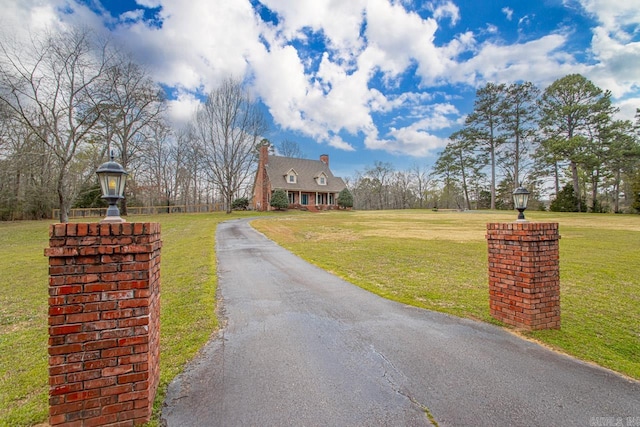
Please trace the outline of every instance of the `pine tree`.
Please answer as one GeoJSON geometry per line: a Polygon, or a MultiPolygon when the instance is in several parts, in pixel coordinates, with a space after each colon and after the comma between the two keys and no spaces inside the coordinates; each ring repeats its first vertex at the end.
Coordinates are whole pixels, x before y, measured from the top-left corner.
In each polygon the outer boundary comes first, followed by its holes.
{"type": "Polygon", "coordinates": [[[353,207],[354,201],[353,196],[346,186],[339,194],[338,197],[337,201],[338,205],[342,208],[349,208],[353,207]]]}

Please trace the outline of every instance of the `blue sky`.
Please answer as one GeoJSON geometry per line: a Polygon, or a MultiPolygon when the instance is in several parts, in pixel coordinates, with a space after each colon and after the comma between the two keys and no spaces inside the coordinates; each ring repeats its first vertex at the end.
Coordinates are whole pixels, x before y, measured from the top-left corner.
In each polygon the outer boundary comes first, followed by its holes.
{"type": "Polygon", "coordinates": [[[334,173],[349,177],[378,161],[390,162],[398,169],[432,165],[450,134],[461,126],[466,115],[472,111],[475,90],[488,82],[532,81],[542,88],[569,73],[580,73],[611,93],[623,119],[632,119],[636,108],[640,106],[640,5],[631,0],[449,0],[435,1],[389,0],[2,0],[4,16],[0,20],[3,30],[19,34],[80,23],[109,31],[116,39],[124,43],[170,95],[170,119],[177,124],[187,120],[202,98],[228,76],[246,79],[252,94],[260,101],[271,125],[266,137],[276,144],[284,139],[297,141],[308,159],[328,153],[334,173]]]}

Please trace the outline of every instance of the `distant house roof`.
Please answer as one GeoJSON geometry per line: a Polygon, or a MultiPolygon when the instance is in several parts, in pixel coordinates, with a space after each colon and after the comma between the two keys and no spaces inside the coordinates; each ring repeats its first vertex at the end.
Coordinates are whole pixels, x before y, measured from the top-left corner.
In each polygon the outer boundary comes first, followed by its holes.
{"type": "Polygon", "coordinates": [[[268,162],[265,167],[273,189],[281,189],[293,191],[341,192],[346,186],[342,178],[334,176],[330,170],[328,164],[320,160],[313,160],[269,155],[268,162]],[[288,173],[293,170],[296,175],[296,183],[289,182],[286,178],[288,173]],[[323,173],[326,177],[326,185],[319,184],[318,179],[323,173]]]}

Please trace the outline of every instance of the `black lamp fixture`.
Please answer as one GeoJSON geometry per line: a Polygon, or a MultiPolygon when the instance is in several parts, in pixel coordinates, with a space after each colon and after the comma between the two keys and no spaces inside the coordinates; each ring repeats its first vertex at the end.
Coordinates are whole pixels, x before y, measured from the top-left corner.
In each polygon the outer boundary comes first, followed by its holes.
{"type": "Polygon", "coordinates": [[[123,199],[127,173],[119,163],[115,162],[114,157],[114,152],[111,150],[110,161],[103,163],[96,172],[98,176],[102,193],[102,198],[108,201],[109,205],[105,218],[100,221],[102,223],[119,223],[126,222],[121,216],[116,203],[121,199],[123,199]]]}
{"type": "Polygon", "coordinates": [[[513,193],[514,206],[519,212],[517,220],[519,222],[526,222],[524,214],[524,210],[526,210],[530,193],[523,187],[518,187],[513,193]]]}

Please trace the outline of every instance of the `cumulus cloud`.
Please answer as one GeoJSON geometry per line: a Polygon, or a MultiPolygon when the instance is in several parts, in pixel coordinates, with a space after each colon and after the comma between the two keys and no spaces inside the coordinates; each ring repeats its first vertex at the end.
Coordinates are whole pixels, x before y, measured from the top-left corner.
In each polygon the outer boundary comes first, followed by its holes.
{"type": "Polygon", "coordinates": [[[171,123],[179,127],[187,124],[191,120],[201,103],[200,101],[192,92],[183,90],[178,90],[174,99],[168,100],[168,109],[166,114],[171,123]]]}
{"type": "Polygon", "coordinates": [[[297,0],[263,0],[262,3],[272,11],[278,14],[282,19],[278,29],[282,34],[284,40],[293,40],[304,37],[303,30],[309,28],[316,32],[322,32],[326,38],[329,49],[333,50],[338,56],[344,59],[348,59],[356,52],[362,49],[364,45],[363,41],[360,37],[360,31],[363,21],[367,0],[315,0],[311,2],[304,2],[297,0]]]}
{"type": "Polygon", "coordinates": [[[432,4],[428,5],[433,12],[433,17],[437,20],[441,20],[445,18],[450,18],[452,26],[456,25],[460,18],[460,12],[458,7],[454,3],[450,1],[446,1],[438,4],[435,6],[432,4]]]}
{"type": "Polygon", "coordinates": [[[581,0],[582,5],[587,13],[597,21],[598,25],[593,31],[591,51],[597,62],[587,73],[588,77],[601,87],[609,89],[615,97],[621,97],[631,92],[640,90],[640,42],[634,41],[640,33],[640,8],[633,2],[622,0],[581,0]]]}
{"type": "Polygon", "coordinates": [[[3,6],[3,12],[0,18],[0,34],[9,39],[13,38],[25,41],[29,40],[32,34],[42,34],[46,32],[61,30],[71,25],[81,25],[98,29],[102,27],[103,18],[87,8],[82,6],[78,7],[75,13],[70,13],[68,2],[64,0],[50,0],[45,2],[38,0],[8,0],[3,6]]]}
{"type": "Polygon", "coordinates": [[[634,120],[636,115],[637,109],[640,108],[640,97],[632,97],[618,102],[616,105],[619,109],[617,116],[618,119],[623,120],[634,120]]]}
{"type": "Polygon", "coordinates": [[[383,150],[393,154],[407,154],[417,157],[425,157],[433,154],[447,145],[448,139],[436,135],[435,131],[449,128],[460,116],[456,107],[450,104],[433,104],[426,107],[421,118],[404,127],[390,127],[386,138],[380,139],[376,131],[367,135],[365,142],[367,148],[383,150]]]}
{"type": "Polygon", "coordinates": [[[602,28],[621,43],[626,43],[631,41],[640,31],[640,8],[636,2],[627,0],[579,0],[585,11],[598,20],[602,28]]]}
{"type": "MultiPolygon", "coordinates": [[[[115,35],[141,58],[150,65],[158,80],[170,86],[179,85],[189,88],[201,88],[206,92],[212,90],[227,76],[243,77],[248,72],[247,59],[263,49],[259,40],[260,32],[260,25],[250,4],[243,1],[198,1],[162,0],[161,4],[162,8],[159,14],[162,24],[162,29],[139,22],[132,25],[123,24],[114,31],[115,35]]],[[[160,2],[152,2],[153,6],[160,2]]]]}
{"type": "MultiPolygon", "coordinates": [[[[624,101],[620,104],[627,111],[636,100],[640,78],[640,44],[638,40],[640,9],[628,0],[579,0],[585,11],[596,23],[589,53],[594,60],[587,64],[579,63],[571,52],[565,51],[572,34],[560,28],[543,35],[530,35],[513,44],[499,40],[500,29],[494,24],[487,24],[486,28],[461,28],[458,33],[453,30],[464,18],[464,12],[451,0],[428,2],[425,9],[417,11],[412,1],[372,0],[316,0],[308,2],[297,0],[261,0],[258,8],[248,0],[135,0],[139,8],[116,17],[111,16],[95,1],[92,8],[67,0],[11,0],[0,23],[17,27],[45,28],[80,23],[106,28],[151,70],[155,79],[169,87],[177,87],[175,99],[170,100],[170,117],[177,123],[184,121],[198,105],[199,96],[215,88],[226,77],[245,78],[268,110],[277,126],[342,150],[368,149],[426,157],[445,145],[447,131],[460,125],[463,116],[451,103],[443,102],[449,96],[444,87],[477,87],[487,82],[532,81],[542,87],[569,73],[582,73],[624,101]],[[143,8],[158,9],[156,21],[150,23],[144,20],[143,8]],[[260,17],[260,8],[267,8],[275,19],[264,22],[260,17]],[[412,89],[406,90],[406,81],[411,81],[412,89]]],[[[519,20],[520,32],[534,26],[535,18],[532,14],[519,20]]],[[[501,10],[507,20],[515,19],[513,8],[505,7],[501,10]]]]}
{"type": "Polygon", "coordinates": [[[474,85],[492,82],[531,81],[540,85],[545,85],[562,76],[570,73],[583,71],[571,55],[565,53],[560,49],[566,42],[566,36],[561,34],[553,34],[532,41],[510,45],[504,45],[488,42],[482,44],[474,56],[470,59],[457,65],[451,69],[450,82],[463,82],[469,85],[474,85]]]}

